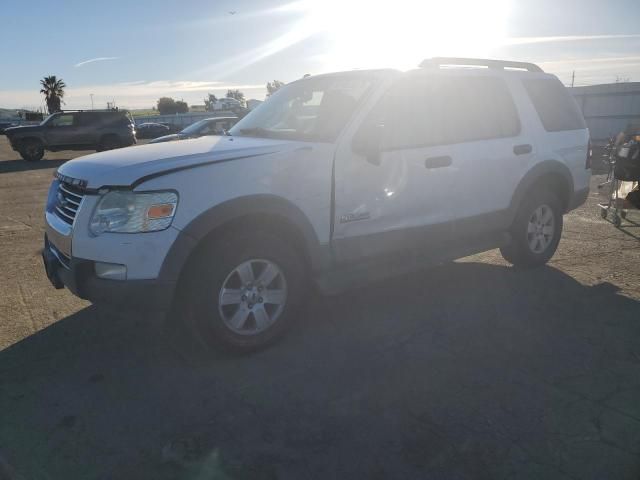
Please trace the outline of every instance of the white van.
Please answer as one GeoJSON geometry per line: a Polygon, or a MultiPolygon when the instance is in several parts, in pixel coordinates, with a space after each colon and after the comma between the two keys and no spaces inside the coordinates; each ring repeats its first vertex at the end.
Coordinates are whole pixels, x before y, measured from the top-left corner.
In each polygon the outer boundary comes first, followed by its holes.
{"type": "Polygon", "coordinates": [[[589,135],[578,107],[558,79],[532,64],[488,60],[428,59],[416,70],[405,72],[390,70],[353,71],[308,77],[284,86],[224,135],[96,153],[67,162],[58,169],[47,200],[44,260],[51,283],[94,302],[168,308],[193,324],[203,340],[242,350],[256,349],[276,339],[293,320],[308,288],[314,285],[323,293],[335,293],[360,283],[499,247],[505,259],[521,267],[541,266],[552,257],[560,239],[564,214],[582,204],[588,195],[590,172],[589,135]]]}

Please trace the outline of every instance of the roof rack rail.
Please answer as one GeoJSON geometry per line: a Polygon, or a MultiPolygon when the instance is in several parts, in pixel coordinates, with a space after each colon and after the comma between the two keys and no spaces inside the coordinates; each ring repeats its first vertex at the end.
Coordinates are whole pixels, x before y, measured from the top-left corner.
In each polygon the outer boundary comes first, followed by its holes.
{"type": "Polygon", "coordinates": [[[63,112],[63,113],[67,112],[71,113],[78,112],[118,112],[127,111],[125,110],[120,110],[119,107],[115,107],[117,108],[109,109],[69,109],[59,110],[59,112],[63,112]]]}
{"type": "Polygon", "coordinates": [[[447,66],[479,66],[494,69],[519,69],[526,70],[530,72],[543,72],[543,70],[538,66],[532,63],[525,62],[509,61],[486,59],[469,58],[447,57],[433,57],[435,58],[425,59],[420,65],[421,68],[447,66]]]}

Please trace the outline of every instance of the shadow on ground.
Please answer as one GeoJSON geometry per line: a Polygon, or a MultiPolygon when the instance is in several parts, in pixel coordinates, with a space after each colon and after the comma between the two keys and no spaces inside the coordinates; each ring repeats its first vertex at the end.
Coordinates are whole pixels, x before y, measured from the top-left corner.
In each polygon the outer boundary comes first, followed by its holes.
{"type": "Polygon", "coordinates": [[[0,353],[0,446],[8,462],[28,479],[195,478],[270,479],[299,478],[434,478],[469,479],[524,478],[638,478],[640,466],[640,303],[619,295],[609,283],[587,288],[559,271],[549,267],[527,272],[488,264],[456,263],[332,298],[314,298],[294,330],[279,344],[252,356],[205,355],[157,334],[149,319],[88,307],[0,353]]]}
{"type": "Polygon", "coordinates": [[[57,168],[70,159],[65,159],[47,160],[46,158],[39,161],[33,162],[29,162],[22,159],[9,160],[0,162],[0,174],[9,173],[21,172],[35,170],[54,168],[57,168]]]}

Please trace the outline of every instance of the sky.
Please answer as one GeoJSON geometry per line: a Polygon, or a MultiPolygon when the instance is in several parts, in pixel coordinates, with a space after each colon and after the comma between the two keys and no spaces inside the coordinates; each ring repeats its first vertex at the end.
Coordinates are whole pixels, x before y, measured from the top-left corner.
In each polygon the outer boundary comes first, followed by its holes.
{"type": "Polygon", "coordinates": [[[640,0],[398,0],[388,1],[366,0],[196,0],[22,1],[0,0],[0,39],[0,108],[36,108],[44,105],[38,80],[47,75],[55,75],[66,82],[65,108],[91,108],[91,94],[96,108],[104,108],[109,100],[124,108],[151,108],[162,95],[201,105],[207,93],[223,96],[229,87],[242,90],[247,98],[264,99],[266,82],[275,79],[289,82],[308,74],[367,68],[414,69],[422,59],[434,56],[484,57],[535,62],[568,85],[575,70],[575,86],[622,81],[640,81],[640,0]]]}

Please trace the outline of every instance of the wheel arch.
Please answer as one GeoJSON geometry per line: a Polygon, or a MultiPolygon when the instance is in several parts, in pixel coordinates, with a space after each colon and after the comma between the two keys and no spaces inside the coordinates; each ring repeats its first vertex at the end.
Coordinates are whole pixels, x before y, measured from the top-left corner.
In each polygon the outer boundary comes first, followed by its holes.
{"type": "Polygon", "coordinates": [[[182,229],[166,256],[160,271],[160,278],[179,280],[186,267],[203,246],[210,244],[219,235],[232,229],[241,230],[249,226],[257,227],[292,239],[311,271],[321,269],[327,260],[327,249],[323,248],[307,216],[296,206],[286,199],[271,194],[262,194],[243,197],[224,202],[201,213],[182,229]]]}
{"type": "Polygon", "coordinates": [[[29,135],[24,137],[18,138],[14,142],[17,143],[18,148],[22,148],[25,143],[31,141],[35,141],[39,143],[42,147],[44,149],[46,149],[45,143],[42,138],[36,135],[29,135]]]}
{"type": "Polygon", "coordinates": [[[522,202],[528,193],[533,189],[542,186],[548,188],[558,196],[563,208],[563,214],[569,210],[571,200],[574,190],[574,186],[571,173],[567,166],[556,160],[546,160],[533,167],[522,179],[519,183],[512,197],[509,209],[510,213],[510,220],[513,221],[522,202]]]}

